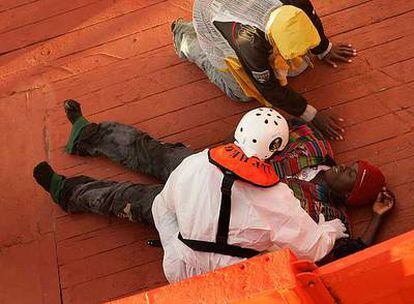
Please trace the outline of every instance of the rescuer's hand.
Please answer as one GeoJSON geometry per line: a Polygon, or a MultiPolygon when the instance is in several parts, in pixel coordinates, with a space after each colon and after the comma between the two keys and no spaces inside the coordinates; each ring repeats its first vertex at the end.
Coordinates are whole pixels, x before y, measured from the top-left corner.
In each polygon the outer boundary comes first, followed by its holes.
{"type": "Polygon", "coordinates": [[[319,221],[318,225],[321,226],[329,226],[329,228],[335,231],[336,235],[336,239],[344,238],[348,238],[350,236],[344,232],[346,232],[346,227],[343,222],[339,219],[335,219],[330,221],[325,221],[325,218],[323,214],[321,214],[323,213],[319,214],[319,221]]]}

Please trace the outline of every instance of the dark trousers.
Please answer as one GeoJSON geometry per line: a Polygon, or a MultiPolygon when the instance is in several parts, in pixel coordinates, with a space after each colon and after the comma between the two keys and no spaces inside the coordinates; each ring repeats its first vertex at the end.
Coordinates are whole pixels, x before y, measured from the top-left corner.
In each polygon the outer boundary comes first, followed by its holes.
{"type": "Polygon", "coordinates": [[[91,212],[106,215],[113,215],[123,218],[127,218],[132,221],[141,222],[153,225],[152,204],[155,198],[161,191],[171,172],[187,157],[194,153],[182,144],[162,143],[143,132],[132,127],[114,122],[104,122],[99,124],[88,124],[81,132],[75,143],[75,154],[94,156],[105,156],[129,169],[149,175],[158,179],[162,183],[152,185],[136,184],[129,182],[119,182],[104,180],[98,180],[85,176],[80,176],[68,178],[64,181],[59,202],[63,209],[70,212],[91,212]]]}

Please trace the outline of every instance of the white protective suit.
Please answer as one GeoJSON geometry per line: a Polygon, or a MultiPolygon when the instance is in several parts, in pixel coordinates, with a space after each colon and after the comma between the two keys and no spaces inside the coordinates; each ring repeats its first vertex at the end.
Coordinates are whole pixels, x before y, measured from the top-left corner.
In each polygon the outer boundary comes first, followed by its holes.
{"type": "MultiPolygon", "coordinates": [[[[177,236],[180,231],[184,238],[198,240],[214,242],[216,237],[221,199],[221,186],[223,174],[219,168],[209,162],[207,149],[185,159],[170,176],[163,190],[155,199],[152,210],[155,224],[159,233],[164,251],[163,268],[168,281],[172,283],[196,275],[204,273],[239,262],[242,258],[219,254],[194,251],[179,240],[177,236]]],[[[322,258],[332,249],[336,239],[336,230],[329,221],[318,225],[301,207],[300,203],[294,196],[292,191],[284,182],[268,188],[258,187],[245,182],[236,180],[232,189],[232,204],[228,239],[228,243],[234,245],[259,251],[271,251],[289,246],[298,257],[316,261],[322,258]]]]}

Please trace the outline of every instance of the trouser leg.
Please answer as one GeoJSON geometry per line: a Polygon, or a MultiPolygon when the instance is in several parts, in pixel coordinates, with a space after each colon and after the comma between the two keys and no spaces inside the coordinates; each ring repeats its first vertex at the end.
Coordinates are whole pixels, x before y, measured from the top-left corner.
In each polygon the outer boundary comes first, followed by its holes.
{"type": "Polygon", "coordinates": [[[208,59],[206,54],[201,48],[192,22],[185,22],[180,20],[176,22],[173,33],[174,37],[174,44],[176,51],[180,58],[185,59],[196,64],[204,73],[209,79],[213,83],[217,86],[230,98],[237,101],[246,102],[250,101],[252,98],[247,97],[230,72],[223,72],[215,68],[208,59]]]}
{"type": "Polygon", "coordinates": [[[89,124],[82,130],[75,144],[75,152],[88,155],[95,156],[103,155],[120,164],[130,169],[150,175],[164,182],[167,180],[170,174],[182,161],[185,158],[194,153],[182,144],[163,143],[153,138],[148,134],[133,127],[114,122],[104,122],[99,124],[89,124]]]}
{"type": "Polygon", "coordinates": [[[131,221],[145,223],[154,226],[154,222],[151,209],[154,199],[163,190],[163,184],[153,185],[134,184],[130,182],[119,182],[104,180],[96,180],[92,178],[84,176],[77,176],[79,177],[68,178],[64,180],[58,204],[67,212],[90,212],[107,216],[112,215],[122,218],[127,218],[131,221]]]}

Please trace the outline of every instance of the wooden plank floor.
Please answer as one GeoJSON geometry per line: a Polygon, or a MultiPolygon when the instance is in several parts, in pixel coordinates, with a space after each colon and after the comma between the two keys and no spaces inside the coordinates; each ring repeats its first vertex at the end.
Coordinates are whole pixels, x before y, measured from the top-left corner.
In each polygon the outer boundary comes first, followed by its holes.
{"type": "MultiPolygon", "coordinates": [[[[70,130],[62,109],[62,100],[73,97],[81,101],[85,115],[93,121],[114,120],[133,125],[167,141],[182,141],[197,150],[220,142],[228,136],[241,114],[257,104],[240,104],[230,101],[194,66],[176,58],[169,29],[171,21],[180,16],[191,18],[191,0],[0,0],[0,130],[2,167],[0,171],[0,303],[95,303],[136,293],[143,290],[166,284],[161,267],[162,251],[145,247],[145,241],[156,234],[152,230],[112,218],[104,218],[92,215],[65,215],[33,181],[31,170],[38,161],[47,160],[64,175],[86,174],[95,177],[151,183],[152,179],[129,172],[103,159],[82,158],[65,155],[62,150],[70,130]]],[[[352,42],[359,52],[355,62],[333,69],[316,62],[315,69],[292,81],[292,85],[320,109],[328,109],[345,118],[346,141],[333,144],[339,160],[348,163],[358,159],[366,159],[380,165],[387,176],[388,184],[397,194],[398,204],[380,234],[379,239],[384,240],[414,228],[414,130],[414,0],[313,0],[332,41],[352,42]]],[[[355,231],[360,232],[369,219],[369,209],[351,210],[355,231]]]]}

